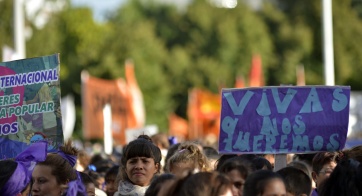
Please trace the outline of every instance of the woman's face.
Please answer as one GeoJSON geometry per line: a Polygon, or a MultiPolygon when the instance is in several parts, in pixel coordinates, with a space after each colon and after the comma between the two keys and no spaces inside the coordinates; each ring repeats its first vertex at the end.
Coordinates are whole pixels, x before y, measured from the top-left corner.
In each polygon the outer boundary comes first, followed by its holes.
{"type": "Polygon", "coordinates": [[[61,184],[58,183],[55,176],[52,173],[52,169],[50,166],[40,165],[36,165],[33,171],[32,176],[32,182],[33,180],[32,189],[32,196],[59,196],[63,190],[61,184]]]}
{"type": "Polygon", "coordinates": [[[280,179],[278,178],[276,178],[269,181],[264,188],[264,192],[263,192],[262,196],[286,196],[286,190],[284,182],[280,179]]]}
{"type": "Polygon", "coordinates": [[[114,195],[114,194],[117,190],[116,184],[115,183],[116,179],[116,175],[112,175],[114,174],[110,175],[109,175],[105,177],[106,189],[107,190],[105,190],[108,195],[114,195]]]}
{"type": "Polygon", "coordinates": [[[86,185],[86,189],[87,193],[88,196],[95,196],[95,185],[92,183],[90,183],[86,185]]]}
{"type": "Polygon", "coordinates": [[[318,186],[324,181],[329,178],[330,175],[333,171],[337,164],[335,164],[337,163],[333,161],[331,162],[330,162],[324,165],[323,166],[319,173],[317,175],[313,175],[315,176],[314,178],[315,183],[316,181],[317,186],[318,186]]]}
{"type": "Polygon", "coordinates": [[[143,186],[147,186],[150,184],[151,180],[156,173],[157,173],[159,168],[159,164],[157,163],[158,164],[155,163],[153,158],[141,157],[135,157],[128,160],[127,161],[125,170],[128,177],[131,182],[136,185],[143,186]]]}
{"type": "Polygon", "coordinates": [[[233,196],[241,196],[243,195],[243,191],[245,180],[241,175],[240,172],[236,169],[230,170],[232,171],[227,172],[227,175],[231,180],[233,184],[233,189],[232,187],[233,192],[233,196]]]}

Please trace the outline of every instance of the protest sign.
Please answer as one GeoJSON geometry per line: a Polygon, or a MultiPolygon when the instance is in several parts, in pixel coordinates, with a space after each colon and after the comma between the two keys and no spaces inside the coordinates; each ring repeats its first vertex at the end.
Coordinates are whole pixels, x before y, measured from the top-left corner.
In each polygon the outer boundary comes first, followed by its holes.
{"type": "Polygon", "coordinates": [[[305,86],[301,87],[282,86],[278,87],[247,88],[241,89],[223,89],[219,144],[219,153],[256,153],[261,154],[304,153],[322,151],[334,151],[343,149],[346,140],[348,125],[350,91],[350,87],[342,86],[305,86]]]}
{"type": "Polygon", "coordinates": [[[0,63],[0,159],[14,157],[25,149],[32,143],[42,140],[48,141],[48,151],[54,151],[63,143],[62,124],[60,110],[59,55],[55,54],[53,55],[0,63]]]}

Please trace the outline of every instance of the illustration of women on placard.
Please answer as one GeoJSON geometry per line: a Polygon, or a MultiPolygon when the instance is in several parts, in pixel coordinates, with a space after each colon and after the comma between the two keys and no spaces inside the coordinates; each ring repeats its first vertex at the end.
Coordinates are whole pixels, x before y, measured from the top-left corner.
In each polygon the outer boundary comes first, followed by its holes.
{"type": "MultiPolygon", "coordinates": [[[[49,112],[44,115],[41,113],[39,113],[31,115],[31,130],[35,132],[40,132],[42,131],[47,132],[51,132],[52,129],[56,128],[55,114],[53,112],[49,112]]],[[[30,104],[39,103],[39,105],[52,101],[53,101],[50,93],[48,84],[45,83],[39,90],[38,92],[33,99],[29,100],[25,100],[25,104],[30,104]]],[[[28,121],[29,121],[30,116],[24,116],[22,117],[28,121]]]]}
{"type": "MultiPolygon", "coordinates": [[[[52,147],[58,145],[53,142],[57,142],[59,140],[58,136],[58,132],[57,119],[61,119],[60,109],[59,104],[54,104],[54,111],[49,111],[45,113],[39,113],[31,114],[27,113],[23,115],[20,123],[22,127],[27,133],[27,142],[36,142],[33,138],[37,138],[40,140],[47,140],[52,147]],[[42,136],[41,138],[37,136],[42,136]]],[[[54,100],[52,94],[52,90],[54,90],[52,87],[53,83],[44,83],[32,100],[25,100],[23,104],[33,104],[37,103],[40,105],[43,103],[53,102],[54,100]]]]}

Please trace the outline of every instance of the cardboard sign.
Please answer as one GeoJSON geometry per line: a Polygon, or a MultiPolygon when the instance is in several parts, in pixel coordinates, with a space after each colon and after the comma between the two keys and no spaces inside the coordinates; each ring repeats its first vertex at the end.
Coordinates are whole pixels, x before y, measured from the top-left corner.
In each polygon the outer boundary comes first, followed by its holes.
{"type": "Polygon", "coordinates": [[[348,127],[349,111],[350,87],[342,86],[305,86],[301,87],[282,86],[278,87],[249,88],[239,89],[222,89],[222,105],[219,144],[219,153],[241,153],[245,154],[250,153],[271,153],[275,154],[290,153],[305,153],[321,151],[334,151],[343,149],[346,139],[348,127]]]}
{"type": "Polygon", "coordinates": [[[58,146],[63,144],[63,138],[60,108],[59,56],[56,54],[54,55],[41,57],[0,63],[0,159],[14,157],[21,152],[32,143],[43,140],[49,141],[48,150],[53,151],[57,150],[58,146]]]}

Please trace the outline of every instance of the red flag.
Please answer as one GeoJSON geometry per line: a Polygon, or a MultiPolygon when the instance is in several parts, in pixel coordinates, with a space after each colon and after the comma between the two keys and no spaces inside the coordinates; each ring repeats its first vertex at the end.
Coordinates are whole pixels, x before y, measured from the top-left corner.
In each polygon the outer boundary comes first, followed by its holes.
{"type": "Polygon", "coordinates": [[[253,55],[252,60],[252,62],[249,77],[249,86],[252,87],[257,87],[264,86],[264,79],[262,69],[262,61],[260,55],[253,55]]]}
{"type": "Polygon", "coordinates": [[[135,127],[136,125],[136,121],[131,106],[130,95],[125,82],[123,79],[111,80],[105,80],[89,76],[87,72],[82,72],[82,97],[83,119],[83,135],[85,139],[104,138],[103,127],[103,109],[106,103],[111,104],[112,118],[112,134],[116,144],[125,144],[125,129],[135,127]]]}
{"type": "Polygon", "coordinates": [[[137,127],[143,127],[145,124],[145,111],[142,93],[138,85],[135,75],[133,62],[131,60],[127,60],[125,63],[125,75],[127,83],[127,87],[130,93],[131,103],[132,110],[135,116],[136,124],[137,127]]]}

